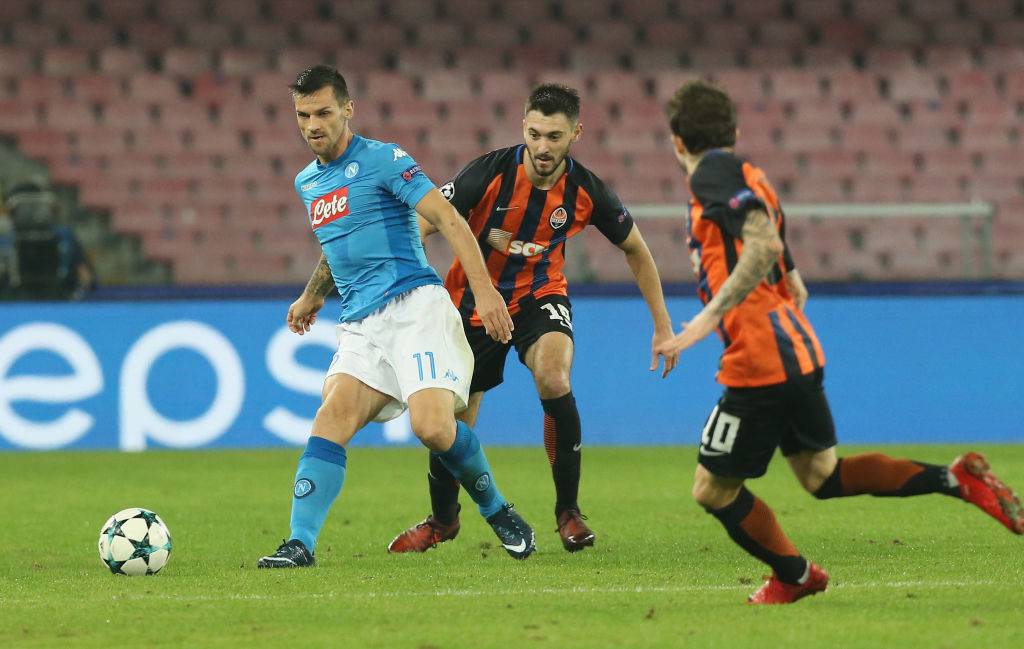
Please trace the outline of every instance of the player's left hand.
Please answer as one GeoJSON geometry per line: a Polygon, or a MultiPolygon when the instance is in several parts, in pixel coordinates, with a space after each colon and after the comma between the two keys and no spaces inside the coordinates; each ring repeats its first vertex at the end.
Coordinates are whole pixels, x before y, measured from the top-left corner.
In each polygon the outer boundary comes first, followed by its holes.
{"type": "Polygon", "coordinates": [[[659,357],[664,357],[664,368],[662,374],[662,378],[666,378],[671,371],[675,368],[678,362],[679,352],[669,353],[665,353],[659,349],[674,339],[673,333],[670,329],[665,331],[655,331],[652,340],[652,353],[650,371],[657,371],[660,362],[659,357]]]}
{"type": "Polygon", "coordinates": [[[719,324],[721,319],[711,315],[704,311],[700,311],[690,322],[684,322],[682,332],[656,348],[655,352],[663,355],[678,354],[692,346],[709,335],[719,324]]]}

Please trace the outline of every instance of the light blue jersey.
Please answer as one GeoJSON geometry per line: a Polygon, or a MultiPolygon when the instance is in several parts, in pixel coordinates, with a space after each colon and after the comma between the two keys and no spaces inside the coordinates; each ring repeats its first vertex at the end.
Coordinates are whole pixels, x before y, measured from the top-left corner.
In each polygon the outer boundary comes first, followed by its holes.
{"type": "Polygon", "coordinates": [[[411,157],[398,146],[355,135],[341,157],[326,165],[316,159],[296,175],[295,188],[306,207],[311,226],[321,244],[340,295],[342,307],[340,321],[345,322],[359,320],[381,307],[396,296],[419,286],[442,283],[439,276],[427,262],[421,242],[414,206],[435,186],[411,157]]]}

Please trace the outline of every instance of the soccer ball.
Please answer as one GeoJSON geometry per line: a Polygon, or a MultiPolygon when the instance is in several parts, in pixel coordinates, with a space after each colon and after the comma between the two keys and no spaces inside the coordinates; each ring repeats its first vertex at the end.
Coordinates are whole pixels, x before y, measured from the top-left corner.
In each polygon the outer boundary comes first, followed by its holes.
{"type": "Polygon", "coordinates": [[[171,536],[167,527],[157,513],[141,508],[129,508],[120,511],[109,518],[101,528],[98,545],[100,559],[111,572],[130,576],[149,575],[159,572],[167,563],[172,547],[171,536]]]}

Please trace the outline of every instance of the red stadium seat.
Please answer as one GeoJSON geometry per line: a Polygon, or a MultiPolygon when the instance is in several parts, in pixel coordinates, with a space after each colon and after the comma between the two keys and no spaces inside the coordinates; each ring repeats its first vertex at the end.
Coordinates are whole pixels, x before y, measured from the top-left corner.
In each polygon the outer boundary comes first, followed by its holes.
{"type": "Polygon", "coordinates": [[[924,63],[929,68],[950,71],[966,70],[975,67],[978,63],[972,50],[961,47],[951,46],[938,46],[924,48],[924,63]]]}
{"type": "Polygon", "coordinates": [[[698,42],[701,46],[725,49],[740,49],[749,46],[753,41],[751,27],[746,23],[729,21],[707,23],[699,26],[698,42]]]}
{"type": "Polygon", "coordinates": [[[853,15],[860,19],[867,20],[874,22],[887,21],[898,17],[899,6],[887,0],[853,0],[852,5],[853,15]]]}
{"type": "Polygon", "coordinates": [[[894,71],[909,70],[920,73],[917,69],[917,62],[913,49],[903,46],[888,46],[884,47],[875,47],[868,50],[864,53],[864,65],[867,70],[888,73],[894,71]]]}
{"type": "MultiPolygon", "coordinates": [[[[159,21],[139,21],[131,23],[130,27],[125,30],[133,47],[151,54],[158,54],[170,46],[177,44],[177,37],[175,27],[167,22],[159,21]]],[[[133,0],[133,4],[139,4],[133,0]]]]}
{"type": "Polygon", "coordinates": [[[80,75],[72,79],[72,94],[76,99],[98,103],[105,103],[119,98],[122,94],[121,81],[105,75],[80,75]]]}
{"type": "Polygon", "coordinates": [[[214,49],[231,46],[234,41],[233,29],[231,25],[221,22],[203,22],[198,21],[185,23],[182,29],[185,37],[185,42],[197,48],[214,49]]]}
{"type": "Polygon", "coordinates": [[[128,95],[133,101],[149,103],[175,101],[181,98],[181,91],[179,83],[174,79],[162,74],[141,74],[129,77],[128,88],[128,95]]]}
{"type": "Polygon", "coordinates": [[[347,46],[348,40],[345,29],[341,24],[334,21],[307,20],[299,23],[295,26],[298,36],[297,45],[302,47],[334,49],[347,46]]]}
{"type": "Polygon", "coordinates": [[[240,48],[227,48],[220,51],[218,70],[222,73],[231,76],[238,76],[258,73],[270,68],[268,53],[260,49],[240,48]]]}
{"type": "Polygon", "coordinates": [[[211,53],[207,50],[190,47],[171,47],[163,52],[162,63],[163,71],[168,74],[180,76],[191,76],[208,72],[213,70],[213,58],[211,53]]]}
{"type": "Polygon", "coordinates": [[[14,24],[10,29],[12,43],[24,49],[37,50],[57,46],[61,41],[59,26],[50,23],[20,22],[14,24]]]}
{"type": "Polygon", "coordinates": [[[770,20],[755,26],[755,32],[758,37],[758,42],[764,46],[798,47],[803,45],[808,41],[807,30],[804,24],[788,20],[770,20]]]}
{"type": "Polygon", "coordinates": [[[420,0],[389,0],[385,5],[392,20],[399,21],[409,24],[418,24],[431,21],[440,18],[438,13],[436,4],[432,2],[423,2],[420,0]]]}
{"type": "Polygon", "coordinates": [[[586,28],[587,44],[622,50],[630,49],[637,41],[637,30],[633,25],[619,21],[604,21],[596,22],[586,21],[586,28]]]}
{"type": "Polygon", "coordinates": [[[715,20],[725,17],[725,7],[727,6],[718,0],[689,0],[678,7],[683,19],[688,21],[694,19],[715,20]]]}
{"type": "Polygon", "coordinates": [[[19,101],[29,105],[57,100],[68,95],[69,84],[66,79],[47,75],[27,75],[18,80],[16,95],[19,101]]]}
{"type": "Polygon", "coordinates": [[[906,104],[910,117],[910,122],[919,127],[930,127],[942,129],[948,129],[959,125],[962,121],[962,117],[955,102],[949,101],[913,101],[906,104]]]}
{"type": "Polygon", "coordinates": [[[660,47],[680,49],[691,45],[695,38],[692,24],[687,22],[676,22],[666,21],[645,25],[643,31],[643,40],[649,47],[660,47]]]}
{"type": "Polygon", "coordinates": [[[161,104],[157,106],[158,123],[160,127],[175,130],[191,129],[204,134],[211,127],[212,123],[210,116],[210,111],[207,106],[189,101],[176,101],[161,104]]]}
{"type": "Polygon", "coordinates": [[[862,100],[871,100],[879,97],[878,83],[876,78],[868,73],[852,70],[842,70],[830,73],[827,77],[828,95],[834,99],[839,100],[857,101],[862,100]]]}
{"type": "Polygon", "coordinates": [[[295,76],[299,72],[317,64],[325,63],[330,64],[332,57],[322,50],[310,47],[281,49],[276,52],[274,68],[284,74],[295,76]]]}
{"type": "Polygon", "coordinates": [[[46,118],[46,123],[50,128],[63,131],[74,131],[94,127],[97,123],[97,111],[95,105],[83,102],[68,101],[57,98],[43,105],[46,118]]]}
{"type": "Polygon", "coordinates": [[[933,24],[931,28],[932,37],[936,43],[944,45],[952,45],[966,47],[972,47],[984,41],[984,27],[979,21],[973,20],[939,21],[933,24]]]}
{"type": "Polygon", "coordinates": [[[468,99],[474,96],[471,80],[466,74],[448,71],[436,70],[425,74],[421,77],[423,97],[429,100],[440,101],[454,100],[455,101],[468,99]]]}
{"type": "Polygon", "coordinates": [[[492,71],[481,73],[480,78],[480,87],[479,96],[484,99],[510,99],[524,102],[532,86],[529,79],[525,74],[515,71],[492,71]]]}
{"type": "Polygon", "coordinates": [[[929,72],[915,71],[898,71],[888,75],[888,96],[895,101],[918,100],[930,100],[939,98],[938,84],[935,78],[929,72]]]}
{"type": "Polygon", "coordinates": [[[871,39],[871,34],[866,24],[858,22],[834,18],[825,22],[820,26],[821,40],[823,45],[840,49],[857,49],[868,45],[871,39]]]}
{"type": "Polygon", "coordinates": [[[147,69],[146,55],[140,50],[131,48],[117,47],[106,47],[99,52],[99,70],[104,73],[116,76],[128,76],[140,73],[147,69]]]}
{"type": "Polygon", "coordinates": [[[348,24],[376,24],[380,18],[382,4],[376,0],[332,0],[332,14],[335,20],[343,21],[348,24]]]}
{"type": "Polygon", "coordinates": [[[1016,146],[1015,140],[1011,138],[1012,129],[1002,125],[992,124],[968,124],[962,130],[960,136],[961,140],[960,144],[962,148],[974,152],[984,152],[988,150],[998,150],[1016,146]]]}
{"type": "Polygon", "coordinates": [[[67,30],[68,38],[68,44],[86,49],[95,49],[113,46],[117,43],[117,36],[115,28],[111,24],[100,22],[83,22],[67,30]]]}
{"type": "Polygon", "coordinates": [[[264,18],[262,3],[254,2],[247,0],[219,0],[216,2],[212,3],[213,17],[219,21],[241,23],[248,23],[263,20],[264,18]]]}
{"type": "Polygon", "coordinates": [[[71,134],[69,138],[69,149],[81,155],[100,155],[115,156],[123,154],[128,148],[125,129],[104,127],[92,127],[78,130],[71,134]]]}
{"type": "Polygon", "coordinates": [[[454,55],[454,67],[465,75],[473,75],[485,72],[504,69],[511,58],[511,53],[503,49],[487,46],[461,46],[450,53],[454,55]]]}
{"type": "Polygon", "coordinates": [[[238,77],[229,77],[213,73],[206,73],[192,78],[192,96],[194,100],[213,105],[218,105],[231,101],[238,101],[245,97],[245,92],[242,85],[242,79],[238,77]]]}
{"type": "Polygon", "coordinates": [[[65,24],[73,24],[88,21],[89,4],[74,0],[40,0],[37,4],[40,19],[48,23],[65,24]]]}
{"type": "MultiPolygon", "coordinates": [[[[468,30],[465,26],[446,20],[418,23],[413,26],[416,46],[424,48],[456,49],[467,43],[468,30]]],[[[489,43],[485,34],[485,40],[489,43]]]]}
{"type": "Polygon", "coordinates": [[[155,126],[150,106],[142,103],[125,101],[113,101],[103,105],[101,121],[102,125],[124,129],[149,129],[155,126]]]}
{"type": "Polygon", "coordinates": [[[992,24],[993,40],[994,44],[1013,46],[1019,48],[1021,43],[1024,42],[1024,20],[1016,19],[1017,20],[999,21],[992,24]]]}
{"type": "Polygon", "coordinates": [[[929,2],[923,3],[916,3],[909,5],[914,17],[927,21],[948,21],[958,17],[958,4],[957,0],[930,0],[929,2]]]}
{"type": "Polygon", "coordinates": [[[633,69],[650,73],[656,73],[663,70],[675,70],[681,66],[682,56],[682,50],[663,48],[635,48],[628,53],[633,69]]]}
{"type": "Polygon", "coordinates": [[[146,3],[135,0],[97,0],[96,4],[100,12],[105,20],[120,24],[132,24],[146,19],[148,7],[146,3]]]}
{"type": "Polygon", "coordinates": [[[473,32],[474,40],[478,45],[496,48],[505,48],[516,47],[522,43],[524,36],[522,27],[515,24],[503,22],[498,23],[490,22],[477,26],[473,32]]]}
{"type": "Polygon", "coordinates": [[[284,48],[293,45],[291,26],[287,23],[279,21],[267,22],[254,22],[242,21],[239,27],[242,45],[252,48],[284,48]]]}
{"type": "Polygon", "coordinates": [[[47,49],[43,52],[42,65],[43,71],[48,74],[60,76],[69,76],[88,72],[93,68],[87,51],[82,49],[60,47],[47,49]]]}

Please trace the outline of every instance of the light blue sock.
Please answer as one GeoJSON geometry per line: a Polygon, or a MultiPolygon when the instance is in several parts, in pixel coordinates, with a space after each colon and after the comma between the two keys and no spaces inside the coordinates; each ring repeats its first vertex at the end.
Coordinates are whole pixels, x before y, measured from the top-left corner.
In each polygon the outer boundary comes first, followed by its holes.
{"type": "Polygon", "coordinates": [[[494,514],[505,504],[505,500],[495,484],[487,459],[476,435],[464,422],[458,421],[455,442],[446,452],[433,452],[463,486],[477,505],[482,516],[487,518],[494,514]]]}
{"type": "Polygon", "coordinates": [[[345,478],[346,458],[345,448],[329,440],[320,437],[310,436],[305,451],[300,458],[295,478],[290,525],[291,529],[290,538],[302,541],[311,553],[315,550],[316,541],[332,504],[340,492],[345,478]]]}

